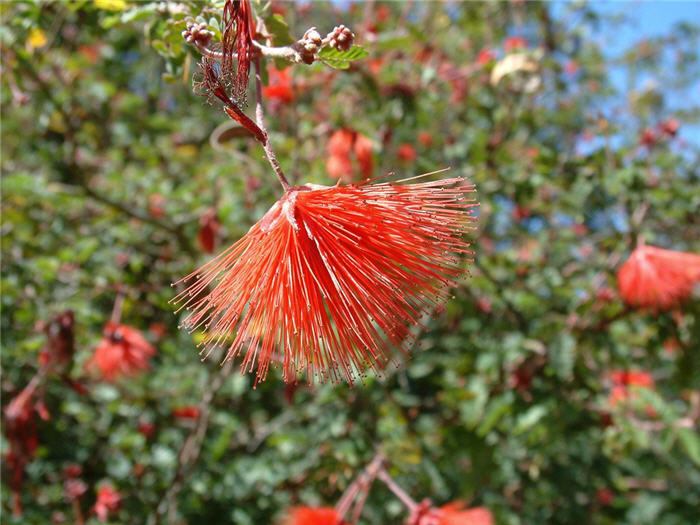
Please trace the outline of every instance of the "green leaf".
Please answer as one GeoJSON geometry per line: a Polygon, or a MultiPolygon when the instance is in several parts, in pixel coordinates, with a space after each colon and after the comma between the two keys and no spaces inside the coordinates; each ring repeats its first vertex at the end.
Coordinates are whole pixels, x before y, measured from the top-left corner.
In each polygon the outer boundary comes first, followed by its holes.
{"type": "Polygon", "coordinates": [[[562,332],[548,348],[548,358],[555,373],[560,379],[569,379],[573,371],[575,357],[576,341],[569,333],[562,332]]]}
{"type": "Polygon", "coordinates": [[[272,36],[273,46],[286,46],[295,42],[295,40],[291,35],[289,31],[289,27],[282,16],[278,14],[272,15],[264,18],[265,25],[268,31],[272,36]]]}
{"type": "Polygon", "coordinates": [[[319,58],[326,64],[337,69],[348,69],[351,61],[359,60],[368,56],[368,52],[360,46],[354,46],[346,51],[341,51],[325,45],[318,53],[319,58]]]}
{"type": "Polygon", "coordinates": [[[700,438],[697,433],[690,429],[684,428],[678,429],[678,437],[681,444],[690,458],[696,465],[700,466],[700,438]]]}

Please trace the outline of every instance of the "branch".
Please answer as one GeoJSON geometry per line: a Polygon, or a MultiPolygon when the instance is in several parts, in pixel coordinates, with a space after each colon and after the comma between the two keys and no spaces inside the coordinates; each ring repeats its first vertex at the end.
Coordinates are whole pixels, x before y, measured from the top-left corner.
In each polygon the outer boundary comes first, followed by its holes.
{"type": "Polygon", "coordinates": [[[223,384],[224,380],[230,372],[234,361],[228,361],[221,369],[205,390],[199,405],[200,415],[196,426],[186,439],[178,455],[178,464],[172,482],[163,499],[156,509],[156,522],[160,522],[161,518],[167,516],[167,523],[176,523],[176,516],[178,504],[178,497],[187,476],[199,457],[204,438],[209,422],[209,411],[212,400],[223,384]]]}
{"type": "Polygon", "coordinates": [[[255,69],[256,101],[256,122],[258,126],[264,134],[265,140],[262,144],[269,162],[275,172],[285,191],[288,191],[291,187],[279,164],[270,144],[268,135],[265,128],[262,101],[262,89],[260,60],[256,57],[254,61],[255,69]]]}

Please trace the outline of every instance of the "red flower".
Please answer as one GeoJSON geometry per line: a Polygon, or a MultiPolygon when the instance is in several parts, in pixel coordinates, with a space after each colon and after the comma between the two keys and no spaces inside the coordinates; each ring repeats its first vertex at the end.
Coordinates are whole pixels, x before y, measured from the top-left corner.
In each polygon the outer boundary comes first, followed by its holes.
{"type": "Polygon", "coordinates": [[[665,309],[670,309],[689,297],[692,291],[694,284],[700,281],[700,255],[663,249],[652,246],[642,245],[634,251],[618,272],[618,286],[620,295],[629,305],[642,308],[665,309]]]}
{"type": "Polygon", "coordinates": [[[25,467],[32,459],[39,444],[34,409],[32,402],[39,384],[38,381],[33,380],[15,397],[10,401],[3,411],[3,431],[9,443],[9,448],[5,458],[11,474],[9,482],[12,494],[13,508],[13,515],[18,516],[22,515],[21,496],[25,467]]]}
{"type": "Polygon", "coordinates": [[[677,133],[680,126],[680,124],[678,120],[672,117],[662,121],[659,125],[659,130],[664,134],[670,137],[674,137],[677,133]]]}
{"type": "Polygon", "coordinates": [[[461,255],[470,254],[463,234],[472,220],[473,201],[465,198],[465,192],[474,192],[473,187],[463,185],[463,178],[415,183],[379,182],[330,187],[307,185],[290,189],[243,238],[196,272],[181,280],[190,285],[173,300],[192,310],[183,323],[188,330],[204,329],[203,353],[209,354],[215,347],[228,347],[226,360],[235,358],[246,350],[241,369],[251,371],[257,363],[257,381],[264,380],[272,361],[282,362],[284,381],[295,381],[299,372],[305,371],[310,382],[314,379],[351,382],[365,371],[366,363],[378,372],[390,360],[389,345],[402,347],[412,325],[418,323],[423,313],[448,297],[445,288],[464,272],[461,255]]]}
{"type": "Polygon", "coordinates": [[[371,176],[373,169],[373,143],[371,139],[357,132],[355,139],[354,148],[355,157],[356,156],[360,171],[365,177],[371,176]]]}
{"type": "Polygon", "coordinates": [[[109,515],[118,511],[121,505],[122,497],[120,493],[108,485],[104,485],[97,491],[97,498],[92,510],[97,516],[100,521],[106,521],[109,515]]]}
{"type": "Polygon", "coordinates": [[[614,300],[616,296],[615,291],[611,288],[607,286],[603,286],[596,291],[596,296],[597,300],[601,302],[608,303],[614,300]]]}
{"type": "Polygon", "coordinates": [[[647,147],[651,147],[655,145],[658,139],[657,132],[652,128],[648,127],[643,130],[639,140],[641,144],[647,147]]]}
{"type": "Polygon", "coordinates": [[[155,349],[143,336],[137,329],[124,325],[120,325],[110,322],[104,327],[103,338],[91,358],[86,364],[87,368],[96,369],[106,381],[113,381],[125,375],[131,375],[147,369],[149,358],[155,354],[155,349]]]}
{"type": "Polygon", "coordinates": [[[565,63],[564,68],[565,73],[570,74],[568,75],[573,75],[577,73],[579,69],[579,63],[575,60],[570,60],[565,63]]]}
{"type": "Polygon", "coordinates": [[[373,143],[368,137],[349,129],[341,129],[334,132],[328,142],[327,149],[329,156],[326,165],[328,174],[332,177],[348,181],[352,180],[356,170],[352,157],[353,153],[358,165],[359,170],[365,177],[369,177],[373,171],[373,143]]]}
{"type": "Polygon", "coordinates": [[[328,507],[315,508],[307,507],[295,507],[290,510],[288,514],[284,519],[282,525],[342,525],[340,517],[334,508],[328,507]]]}
{"type": "Polygon", "coordinates": [[[493,525],[494,521],[493,516],[490,510],[484,507],[478,507],[467,509],[463,509],[464,505],[458,501],[441,507],[442,515],[440,521],[440,525],[493,525]]]}
{"type": "Polygon", "coordinates": [[[528,45],[527,41],[522,37],[510,37],[505,39],[504,44],[504,51],[509,52],[518,49],[527,47],[528,45]]]}
{"type": "Polygon", "coordinates": [[[198,419],[200,415],[200,411],[198,407],[194,406],[184,406],[173,409],[173,416],[180,419],[198,419]]]}
{"type": "Polygon", "coordinates": [[[614,493],[609,489],[604,488],[596,490],[596,495],[598,500],[602,505],[606,506],[610,505],[613,501],[614,497],[614,493]]]}
{"type": "Polygon", "coordinates": [[[87,486],[84,481],[78,478],[69,478],[64,483],[64,495],[67,501],[71,502],[80,498],[87,490],[87,486]]]}
{"type": "Polygon", "coordinates": [[[221,225],[221,224],[217,217],[217,213],[215,209],[212,209],[205,213],[200,219],[200,228],[197,235],[199,243],[203,251],[207,253],[213,253],[218,242],[218,235],[221,225]]]}
{"type": "Polygon", "coordinates": [[[412,145],[407,143],[404,143],[399,146],[398,151],[398,158],[403,161],[408,162],[413,162],[416,160],[417,156],[416,152],[412,145]]]}
{"type": "Polygon", "coordinates": [[[653,377],[648,372],[634,372],[617,370],[610,372],[610,377],[614,384],[619,385],[644,387],[653,389],[654,383],[653,377]]]}
{"type": "Polygon", "coordinates": [[[268,68],[269,77],[269,81],[268,85],[263,87],[262,92],[264,96],[284,103],[288,103],[292,101],[294,97],[291,80],[291,75],[289,69],[285,69],[280,71],[272,67],[268,68]]]}
{"type": "Polygon", "coordinates": [[[613,383],[608,401],[610,406],[613,407],[622,402],[636,398],[636,392],[628,387],[647,388],[654,388],[654,380],[650,373],[644,372],[634,372],[622,370],[610,371],[610,378],[613,383]]]}
{"type": "Polygon", "coordinates": [[[149,196],[149,211],[152,217],[157,218],[163,217],[166,214],[163,208],[165,204],[165,197],[159,194],[153,194],[149,196]]]}
{"type": "Polygon", "coordinates": [[[495,52],[491,48],[483,47],[479,52],[476,59],[476,63],[483,66],[494,61],[496,57],[495,52]]]}
{"type": "Polygon", "coordinates": [[[463,502],[453,502],[438,508],[432,506],[429,500],[425,500],[418,504],[406,521],[406,525],[493,525],[494,521],[491,511],[483,507],[477,507],[465,510],[463,502]]]}
{"type": "Polygon", "coordinates": [[[74,320],[74,313],[70,310],[66,310],[55,317],[48,323],[39,323],[38,328],[42,329],[47,336],[47,342],[44,348],[39,352],[39,362],[41,366],[56,365],[60,367],[68,365],[72,360],[74,352],[74,336],[73,332],[74,320]]]}
{"type": "Polygon", "coordinates": [[[144,436],[149,440],[155,432],[156,428],[155,424],[150,422],[141,422],[138,426],[138,431],[144,436]]]}
{"type": "Polygon", "coordinates": [[[418,133],[418,141],[424,146],[428,147],[432,145],[433,143],[433,137],[431,133],[424,131],[422,131],[418,133]]]}

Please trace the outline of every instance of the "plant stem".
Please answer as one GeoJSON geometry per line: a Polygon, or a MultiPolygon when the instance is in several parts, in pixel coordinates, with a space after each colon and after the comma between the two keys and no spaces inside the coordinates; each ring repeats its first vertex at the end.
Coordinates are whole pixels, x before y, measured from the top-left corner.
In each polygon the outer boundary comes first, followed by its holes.
{"type": "Polygon", "coordinates": [[[291,186],[283,172],[270,144],[269,138],[264,123],[264,118],[262,102],[262,87],[259,56],[254,59],[255,68],[256,104],[256,121],[257,125],[261,130],[265,136],[265,140],[262,144],[269,162],[282,185],[285,191],[290,190],[291,186]]]}
{"type": "Polygon", "coordinates": [[[384,456],[381,452],[377,452],[372,460],[344,492],[335,507],[339,519],[343,520],[345,516],[350,509],[354,500],[359,493],[360,495],[355,506],[351,522],[353,524],[357,522],[361,513],[371,485],[378,473],[384,460],[384,456]]]}
{"type": "Polygon", "coordinates": [[[381,468],[376,477],[384,482],[387,486],[407,508],[411,512],[415,509],[417,505],[415,501],[398,485],[384,468],[381,468]]]}

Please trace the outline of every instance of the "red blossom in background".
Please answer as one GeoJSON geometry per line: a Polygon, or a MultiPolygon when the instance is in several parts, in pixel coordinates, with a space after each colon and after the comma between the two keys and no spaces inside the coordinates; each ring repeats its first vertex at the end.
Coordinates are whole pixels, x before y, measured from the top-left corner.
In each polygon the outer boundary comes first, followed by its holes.
{"type": "Polygon", "coordinates": [[[197,238],[200,246],[205,253],[213,253],[218,244],[218,235],[221,227],[221,223],[218,219],[216,210],[212,209],[205,213],[200,219],[200,227],[197,234],[197,238]]]}
{"type": "Polygon", "coordinates": [[[149,439],[153,436],[156,430],[155,424],[148,422],[141,422],[138,426],[138,430],[145,438],[149,439]]]}
{"type": "Polygon", "coordinates": [[[623,300],[631,306],[643,308],[660,309],[666,310],[676,306],[691,295],[693,287],[700,279],[700,255],[663,249],[652,246],[642,245],[635,249],[629,258],[620,269],[617,276],[619,293],[623,300]]]}
{"type": "Polygon", "coordinates": [[[424,131],[422,131],[418,133],[418,141],[424,146],[428,147],[432,145],[433,143],[433,138],[432,134],[429,133],[424,131]]]}
{"type": "Polygon", "coordinates": [[[406,162],[414,162],[417,157],[416,151],[412,145],[407,143],[404,143],[399,146],[397,153],[399,159],[406,162]]]}
{"type": "Polygon", "coordinates": [[[109,485],[104,485],[97,490],[97,498],[92,510],[96,515],[100,521],[107,521],[109,515],[118,511],[121,506],[122,498],[121,494],[119,492],[109,485]]]}
{"type": "Polygon", "coordinates": [[[335,509],[331,507],[322,507],[318,508],[306,507],[296,507],[289,510],[289,512],[282,522],[282,525],[342,525],[343,523],[340,519],[340,517],[335,509]]]}
{"type": "Polygon", "coordinates": [[[460,502],[453,502],[438,508],[432,506],[429,500],[425,500],[416,506],[406,521],[405,525],[493,525],[494,521],[492,513],[489,509],[482,507],[478,507],[466,509],[464,503],[460,502]]]}
{"type": "Polygon", "coordinates": [[[32,459],[39,444],[33,401],[39,381],[35,379],[31,382],[14,398],[8,404],[3,411],[3,431],[9,443],[9,448],[4,455],[11,474],[9,482],[12,493],[13,509],[13,515],[18,516],[22,515],[21,494],[22,482],[24,477],[25,467],[32,459]]]}
{"type": "Polygon", "coordinates": [[[622,402],[636,398],[636,393],[629,387],[646,388],[654,388],[655,383],[653,377],[647,372],[634,372],[622,370],[610,371],[610,378],[613,384],[608,401],[610,406],[613,407],[622,402]]]}
{"type": "Polygon", "coordinates": [[[564,72],[568,74],[569,75],[573,75],[577,73],[579,69],[579,63],[575,60],[568,60],[564,65],[564,72]]]}
{"type": "Polygon", "coordinates": [[[440,525],[493,525],[494,521],[493,516],[490,510],[484,507],[476,507],[468,509],[464,509],[464,504],[459,502],[455,502],[441,507],[442,515],[440,521],[440,525]]]}
{"type": "Polygon", "coordinates": [[[184,406],[173,409],[173,416],[179,419],[198,419],[200,415],[200,411],[198,407],[194,406],[184,406]]]}
{"type": "Polygon", "coordinates": [[[479,52],[476,59],[476,63],[483,66],[492,62],[496,60],[496,55],[494,51],[490,48],[484,46],[479,52]]]}
{"type": "Polygon", "coordinates": [[[340,179],[347,182],[351,181],[355,178],[355,174],[358,170],[364,177],[369,177],[373,171],[373,143],[369,138],[351,129],[341,129],[336,131],[331,135],[327,147],[329,156],[326,163],[327,172],[331,177],[340,179]],[[358,163],[356,169],[353,159],[358,163]]]}
{"type": "Polygon", "coordinates": [[[227,361],[246,351],[241,370],[252,371],[257,364],[256,382],[265,379],[271,362],[282,363],[284,380],[291,383],[304,371],[309,380],[351,381],[365,374],[366,364],[379,373],[391,359],[390,346],[402,348],[412,326],[427,312],[448,297],[445,287],[451,286],[464,271],[463,261],[469,245],[463,236],[472,221],[473,202],[464,195],[475,190],[460,178],[446,180],[410,183],[406,181],[365,183],[331,187],[309,185],[290,189],[243,238],[199,270],[180,281],[190,285],[173,300],[191,311],[182,324],[191,331],[204,329],[203,352],[208,356],[215,347],[227,347],[227,361]]]}
{"type": "Polygon", "coordinates": [[[507,37],[504,42],[504,51],[509,52],[519,49],[528,47],[527,41],[522,37],[507,37]]]}
{"type": "Polygon", "coordinates": [[[653,146],[657,143],[658,139],[657,132],[653,128],[647,127],[643,131],[639,139],[640,144],[649,148],[653,146]]]}
{"type": "Polygon", "coordinates": [[[271,67],[268,69],[269,81],[268,85],[263,87],[262,92],[265,97],[271,99],[284,103],[289,103],[294,99],[294,95],[291,82],[291,75],[289,69],[279,70],[275,68],[271,67]]]}
{"type": "Polygon", "coordinates": [[[598,500],[601,504],[606,506],[611,504],[614,499],[614,494],[612,490],[604,488],[596,490],[596,496],[598,500]]]}
{"type": "Polygon", "coordinates": [[[675,137],[679,129],[680,125],[679,121],[675,118],[671,117],[663,121],[659,124],[659,131],[664,134],[670,137],[675,137]]]}
{"type": "Polygon", "coordinates": [[[152,217],[156,218],[160,218],[164,216],[165,212],[163,208],[165,204],[165,197],[159,194],[153,194],[149,196],[149,211],[152,217]]]}
{"type": "Polygon", "coordinates": [[[73,332],[74,322],[74,315],[71,310],[67,310],[54,317],[48,324],[40,323],[38,327],[47,335],[47,341],[44,347],[39,354],[39,365],[44,366],[55,365],[61,367],[66,366],[72,362],[74,351],[74,336],[73,332]]]}
{"type": "Polygon", "coordinates": [[[127,376],[148,369],[150,358],[156,353],[155,349],[143,336],[138,330],[128,326],[110,322],[104,327],[103,338],[90,359],[86,364],[86,368],[98,371],[104,380],[112,382],[123,376],[127,376]]]}

